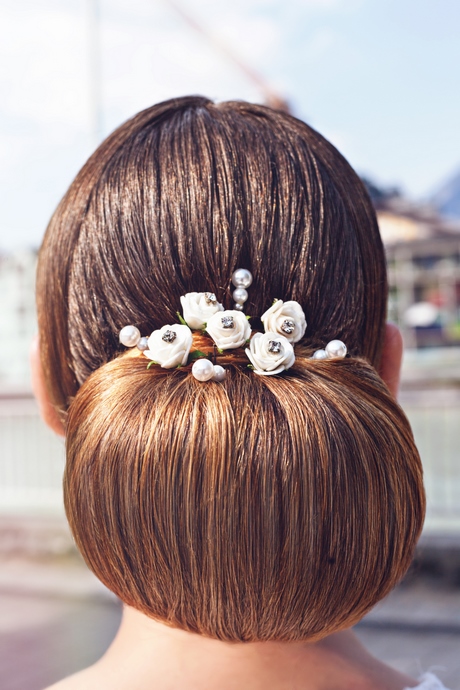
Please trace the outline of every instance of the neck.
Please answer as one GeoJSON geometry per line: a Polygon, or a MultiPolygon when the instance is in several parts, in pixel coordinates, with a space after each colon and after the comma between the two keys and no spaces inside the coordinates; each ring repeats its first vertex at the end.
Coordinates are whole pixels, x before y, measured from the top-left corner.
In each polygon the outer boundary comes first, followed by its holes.
{"type": "Polygon", "coordinates": [[[397,690],[416,684],[411,679],[396,673],[376,660],[367,653],[350,631],[338,632],[316,643],[294,642],[227,643],[163,625],[129,607],[125,607],[122,622],[117,636],[106,654],[97,665],[99,674],[111,674],[113,690],[128,687],[132,690],[142,690],[153,686],[160,689],[178,690],[186,687],[190,690],[235,690],[243,687],[247,690],[276,690],[288,687],[304,688],[308,678],[308,690],[328,690],[332,687],[353,687],[360,690],[374,689],[397,690]]]}

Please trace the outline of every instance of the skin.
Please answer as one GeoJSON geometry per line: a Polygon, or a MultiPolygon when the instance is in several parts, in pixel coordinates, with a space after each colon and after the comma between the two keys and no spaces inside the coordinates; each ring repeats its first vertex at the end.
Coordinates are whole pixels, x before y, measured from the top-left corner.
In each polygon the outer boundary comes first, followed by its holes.
{"type": "MultiPolygon", "coordinates": [[[[94,665],[52,686],[47,690],[217,690],[331,690],[400,690],[416,686],[418,682],[390,668],[370,655],[351,630],[338,632],[316,643],[303,642],[227,643],[184,631],[153,620],[131,607],[125,606],[119,631],[105,655],[94,665]]],[[[403,347],[401,335],[396,325],[387,323],[380,374],[394,396],[398,394],[403,347]]],[[[64,436],[64,429],[48,396],[39,356],[38,337],[31,346],[32,385],[45,423],[57,434],[64,436]]]]}

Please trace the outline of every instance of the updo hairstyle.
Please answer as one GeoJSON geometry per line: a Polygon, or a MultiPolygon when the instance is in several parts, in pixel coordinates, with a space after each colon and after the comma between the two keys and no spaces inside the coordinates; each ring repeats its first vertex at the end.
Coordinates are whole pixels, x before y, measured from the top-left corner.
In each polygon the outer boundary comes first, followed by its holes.
{"type": "Polygon", "coordinates": [[[169,625],[227,641],[315,640],[355,623],[398,582],[408,568],[424,517],[423,473],[407,419],[376,372],[383,344],[387,289],[384,254],[374,212],[362,182],[337,150],[309,126],[282,112],[242,102],[213,103],[199,96],[163,102],[138,114],[108,137],[81,170],[52,218],[38,260],[38,310],[42,362],[51,397],[67,429],[67,460],[64,484],[67,515],[79,549],[98,578],[127,604],[169,625]],[[258,376],[241,364],[228,364],[225,382],[198,383],[188,367],[171,370],[148,366],[144,356],[128,356],[117,340],[121,327],[134,323],[144,335],[177,320],[181,294],[211,290],[228,310],[232,308],[230,277],[237,267],[249,268],[254,278],[245,307],[253,329],[262,329],[258,318],[276,298],[300,302],[309,324],[303,340],[296,345],[296,365],[280,376],[258,376]],[[350,356],[343,360],[315,361],[310,355],[334,338],[346,342],[350,356]]]}

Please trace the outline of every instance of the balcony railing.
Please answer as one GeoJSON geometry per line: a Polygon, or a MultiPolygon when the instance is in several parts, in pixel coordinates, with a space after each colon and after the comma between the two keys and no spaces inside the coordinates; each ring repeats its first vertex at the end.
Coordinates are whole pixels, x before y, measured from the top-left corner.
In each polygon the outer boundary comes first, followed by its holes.
{"type": "Polygon", "coordinates": [[[62,477],[64,466],[64,441],[52,434],[40,419],[36,402],[31,396],[0,398],[0,514],[57,515],[63,513],[62,490],[62,477]]]}
{"type": "MultiPolygon", "coordinates": [[[[63,512],[62,493],[62,476],[64,465],[64,442],[52,434],[40,420],[36,403],[29,395],[12,399],[0,398],[0,514],[61,516],[63,512]]],[[[402,404],[410,420],[423,462],[428,502],[426,530],[440,532],[460,531],[460,399],[456,390],[425,394],[413,392],[403,396],[402,404]]]]}

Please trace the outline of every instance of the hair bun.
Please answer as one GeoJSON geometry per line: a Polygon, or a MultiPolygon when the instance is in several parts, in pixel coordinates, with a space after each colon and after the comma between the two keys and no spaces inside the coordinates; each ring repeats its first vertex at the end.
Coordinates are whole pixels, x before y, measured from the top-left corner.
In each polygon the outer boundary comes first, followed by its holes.
{"type": "Polygon", "coordinates": [[[235,365],[223,385],[203,385],[180,369],[147,368],[142,357],[120,357],[95,371],[78,392],[69,411],[67,430],[67,462],[64,482],[66,511],[78,546],[92,570],[121,600],[158,620],[216,638],[233,641],[317,639],[356,622],[397,583],[408,567],[423,522],[424,508],[421,465],[407,419],[371,366],[364,361],[348,358],[323,363],[301,356],[284,376],[256,376],[235,365]]]}

